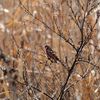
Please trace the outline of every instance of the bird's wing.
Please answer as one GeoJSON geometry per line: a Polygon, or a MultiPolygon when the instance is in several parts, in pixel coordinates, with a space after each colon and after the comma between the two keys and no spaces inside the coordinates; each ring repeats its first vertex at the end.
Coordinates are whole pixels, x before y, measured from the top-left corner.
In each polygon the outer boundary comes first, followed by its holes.
{"type": "Polygon", "coordinates": [[[53,50],[49,50],[49,54],[50,52],[52,55],[56,55],[55,54],[53,50]]]}
{"type": "Polygon", "coordinates": [[[53,50],[49,50],[50,55],[51,54],[58,59],[58,58],[53,50]]]}

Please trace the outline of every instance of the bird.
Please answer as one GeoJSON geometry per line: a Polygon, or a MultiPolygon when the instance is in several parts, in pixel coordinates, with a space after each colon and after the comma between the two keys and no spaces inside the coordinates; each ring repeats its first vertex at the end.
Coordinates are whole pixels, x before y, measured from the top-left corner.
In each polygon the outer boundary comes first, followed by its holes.
{"type": "Polygon", "coordinates": [[[56,63],[58,60],[66,69],[66,66],[60,61],[62,60],[59,60],[59,59],[56,55],[54,51],[53,51],[49,45],[45,45],[46,53],[49,59],[53,59],[56,63]]]}
{"type": "Polygon", "coordinates": [[[49,45],[47,45],[45,46],[46,52],[46,53],[49,59],[51,58],[52,59],[56,62],[58,61],[56,60],[59,60],[55,53],[51,48],[49,45]]]}

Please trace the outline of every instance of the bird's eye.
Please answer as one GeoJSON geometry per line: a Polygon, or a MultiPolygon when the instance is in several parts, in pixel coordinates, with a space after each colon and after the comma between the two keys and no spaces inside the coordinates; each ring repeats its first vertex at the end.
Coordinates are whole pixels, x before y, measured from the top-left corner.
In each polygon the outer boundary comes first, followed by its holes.
{"type": "Polygon", "coordinates": [[[46,49],[49,47],[45,46],[46,49]]]}
{"type": "Polygon", "coordinates": [[[45,48],[47,49],[47,45],[45,48]]]}

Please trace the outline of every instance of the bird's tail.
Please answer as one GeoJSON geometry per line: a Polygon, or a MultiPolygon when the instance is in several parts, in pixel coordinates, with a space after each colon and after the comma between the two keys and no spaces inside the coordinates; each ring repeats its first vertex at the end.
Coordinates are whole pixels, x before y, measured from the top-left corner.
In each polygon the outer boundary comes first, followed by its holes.
{"type": "Polygon", "coordinates": [[[58,60],[62,65],[63,67],[67,69],[66,67],[62,62],[62,61],[58,59],[58,60]]]}

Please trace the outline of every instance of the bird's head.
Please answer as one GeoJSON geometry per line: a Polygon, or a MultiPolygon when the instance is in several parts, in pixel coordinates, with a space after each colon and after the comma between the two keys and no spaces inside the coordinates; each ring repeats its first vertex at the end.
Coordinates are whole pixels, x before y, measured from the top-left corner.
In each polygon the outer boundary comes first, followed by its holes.
{"type": "Polygon", "coordinates": [[[48,45],[45,45],[45,46],[46,51],[49,47],[48,45]]]}
{"type": "Polygon", "coordinates": [[[45,48],[47,50],[52,48],[48,45],[46,45],[45,48]]]}

